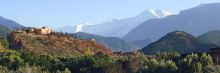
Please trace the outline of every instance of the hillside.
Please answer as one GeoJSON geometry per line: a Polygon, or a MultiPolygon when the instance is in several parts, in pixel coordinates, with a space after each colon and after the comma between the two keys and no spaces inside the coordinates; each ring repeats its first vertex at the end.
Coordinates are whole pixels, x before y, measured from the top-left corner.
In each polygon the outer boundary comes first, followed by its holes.
{"type": "Polygon", "coordinates": [[[0,37],[3,37],[7,35],[7,33],[11,32],[13,30],[11,30],[7,27],[2,25],[1,23],[0,26],[0,37]]]}
{"type": "Polygon", "coordinates": [[[216,47],[216,45],[208,44],[206,44],[199,40],[195,37],[190,34],[187,33],[182,31],[173,31],[175,32],[168,33],[168,34],[157,41],[149,45],[142,49],[142,51],[146,54],[151,54],[149,55],[156,54],[158,52],[175,51],[183,54],[184,53],[201,52],[207,52],[210,48],[215,47],[216,47]]]}
{"type": "Polygon", "coordinates": [[[158,10],[146,10],[136,16],[128,18],[120,19],[112,19],[111,21],[107,21],[100,24],[92,25],[87,25],[83,27],[83,31],[81,32],[85,32],[99,35],[110,37],[123,37],[130,31],[134,28],[138,26],[140,24],[147,20],[151,19],[155,19],[165,17],[169,15],[164,15],[166,14],[162,12],[164,11],[158,10]]]}
{"type": "Polygon", "coordinates": [[[135,28],[124,37],[124,39],[133,41],[134,40],[140,40],[149,39],[153,41],[155,41],[167,33],[177,30],[182,30],[191,33],[196,36],[197,36],[206,32],[211,31],[209,30],[220,29],[220,23],[220,3],[212,3],[208,4],[202,4],[196,7],[189,9],[184,10],[182,11],[177,15],[173,15],[160,19],[154,19],[146,21],[135,28]]]}
{"type": "Polygon", "coordinates": [[[80,56],[90,54],[95,54],[98,52],[103,52],[103,53],[108,55],[112,55],[112,53],[110,50],[103,46],[99,44],[98,44],[94,41],[88,40],[76,39],[66,35],[60,34],[56,33],[58,34],[39,35],[31,33],[18,33],[14,32],[9,35],[11,36],[8,36],[10,45],[11,48],[16,49],[21,49],[25,51],[33,52],[39,54],[49,54],[61,56],[80,56]]]}
{"type": "Polygon", "coordinates": [[[24,26],[12,20],[8,19],[5,18],[0,16],[0,24],[7,27],[7,28],[12,29],[20,28],[24,27],[24,26]]]}
{"type": "Polygon", "coordinates": [[[134,49],[138,48],[140,47],[138,47],[133,44],[127,42],[122,39],[121,39],[117,37],[107,37],[91,34],[90,34],[82,32],[78,32],[78,33],[73,34],[78,37],[76,38],[88,39],[86,40],[90,39],[94,39],[99,43],[105,45],[105,46],[113,51],[122,51],[123,52],[134,51],[134,49]]]}
{"type": "Polygon", "coordinates": [[[139,40],[131,41],[126,41],[129,42],[137,46],[142,48],[150,44],[151,42],[152,44],[151,40],[147,39],[143,40],[139,40]]]}
{"type": "Polygon", "coordinates": [[[220,35],[220,31],[218,30],[212,30],[214,31],[210,31],[199,36],[198,38],[202,40],[204,40],[204,42],[206,42],[214,44],[220,46],[220,37],[219,39],[220,35]]]}
{"type": "Polygon", "coordinates": [[[173,13],[169,11],[164,11],[156,9],[155,10],[151,9],[153,10],[146,10],[135,16],[131,17],[118,19],[116,18],[106,21],[103,22],[98,24],[92,24],[87,22],[79,24],[77,24],[77,25],[73,27],[74,26],[67,26],[55,29],[57,30],[55,31],[61,32],[59,31],[71,33],[83,32],[99,35],[107,37],[120,37],[120,38],[125,36],[127,33],[140,24],[147,20],[152,19],[161,18],[171,15],[173,15],[173,13]]]}

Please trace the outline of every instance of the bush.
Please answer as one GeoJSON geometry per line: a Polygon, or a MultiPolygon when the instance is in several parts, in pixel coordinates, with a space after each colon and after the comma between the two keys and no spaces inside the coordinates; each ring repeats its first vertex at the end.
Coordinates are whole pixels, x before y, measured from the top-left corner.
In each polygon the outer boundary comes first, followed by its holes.
{"type": "Polygon", "coordinates": [[[23,59],[21,57],[20,53],[16,52],[17,51],[7,50],[4,50],[0,51],[0,64],[7,67],[8,68],[13,70],[17,70],[19,67],[19,66],[23,64],[23,59]]]}

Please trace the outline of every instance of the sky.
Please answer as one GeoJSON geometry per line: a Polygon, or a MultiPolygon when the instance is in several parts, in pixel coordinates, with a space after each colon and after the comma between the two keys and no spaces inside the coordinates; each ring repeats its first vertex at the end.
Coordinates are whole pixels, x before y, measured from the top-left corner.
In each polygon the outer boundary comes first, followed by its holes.
{"type": "Polygon", "coordinates": [[[167,10],[177,13],[181,10],[188,9],[197,6],[202,3],[216,3],[216,2],[220,3],[220,0],[1,0],[0,3],[0,16],[13,20],[25,26],[32,26],[36,27],[47,26],[53,28],[57,28],[65,26],[74,26],[74,25],[82,23],[87,22],[94,24],[98,24],[104,22],[104,21],[108,21],[114,18],[118,18],[116,19],[131,17],[135,16],[148,9],[152,9],[167,10]]]}

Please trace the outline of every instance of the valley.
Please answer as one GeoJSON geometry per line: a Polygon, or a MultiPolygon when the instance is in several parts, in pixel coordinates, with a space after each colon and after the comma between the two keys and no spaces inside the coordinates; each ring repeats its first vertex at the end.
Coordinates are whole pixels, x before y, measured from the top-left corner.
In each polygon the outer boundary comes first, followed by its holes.
{"type": "MultiPolygon", "coordinates": [[[[50,20],[51,22],[55,22],[55,24],[49,26],[45,25],[45,26],[29,24],[25,24],[17,23],[23,21],[23,19],[18,19],[18,21],[13,20],[0,16],[0,73],[220,73],[220,13],[220,3],[205,3],[194,7],[182,10],[178,13],[167,10],[159,9],[148,9],[133,17],[121,18],[114,18],[107,21],[103,21],[100,23],[93,24],[86,22],[72,26],[66,26],[66,20],[58,17],[50,20]],[[59,18],[63,25],[59,24],[60,27],[57,28],[58,23],[57,18],[59,18]],[[28,25],[34,25],[32,26],[26,26],[28,25]]],[[[47,16],[44,17],[45,21],[36,20],[25,20],[29,23],[36,21],[40,23],[45,23],[47,16]]],[[[93,14],[91,10],[91,16],[85,17],[82,15],[78,15],[84,19],[89,19],[93,14]]],[[[66,14],[57,13],[61,16],[66,14]]],[[[104,18],[101,11],[100,16],[104,18]]],[[[50,14],[51,13],[47,13],[49,18],[50,14]]],[[[9,18],[17,18],[13,16],[9,18]]],[[[72,13],[77,13],[77,10],[72,13]]],[[[97,17],[97,19],[101,17],[97,17]]]]}

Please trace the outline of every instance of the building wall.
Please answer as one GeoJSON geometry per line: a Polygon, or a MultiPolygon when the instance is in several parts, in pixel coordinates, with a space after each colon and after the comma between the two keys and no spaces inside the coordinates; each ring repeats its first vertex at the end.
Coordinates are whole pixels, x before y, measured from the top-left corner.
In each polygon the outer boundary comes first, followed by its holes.
{"type": "Polygon", "coordinates": [[[19,33],[29,33],[42,34],[50,34],[52,31],[53,30],[46,27],[38,28],[31,27],[29,27],[22,30],[21,28],[21,30],[19,29],[14,31],[14,32],[19,33]]]}
{"type": "Polygon", "coordinates": [[[40,28],[42,29],[38,29],[35,31],[39,34],[49,34],[53,31],[51,29],[44,27],[40,28]]]}

